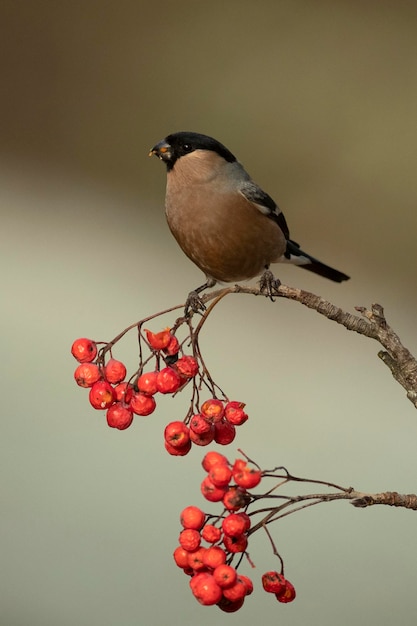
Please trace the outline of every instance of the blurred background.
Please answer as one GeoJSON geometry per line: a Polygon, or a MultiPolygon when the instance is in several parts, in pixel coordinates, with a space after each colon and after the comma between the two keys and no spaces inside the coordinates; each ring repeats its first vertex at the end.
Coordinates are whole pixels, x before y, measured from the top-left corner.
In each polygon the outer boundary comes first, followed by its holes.
{"type": "MultiPolygon", "coordinates": [[[[197,604],[170,556],[177,544],[180,510],[191,503],[216,512],[199,495],[203,449],[195,449],[183,460],[167,456],[161,439],[165,424],[186,414],[189,394],[163,399],[152,417],[136,419],[129,430],[117,433],[106,426],[105,415],[90,408],[87,392],[74,384],[70,343],[80,335],[108,341],[129,324],[180,302],[203,278],[182,253],[168,231],[163,212],[165,172],[161,163],[146,156],[151,147],[170,132],[193,129],[216,137],[233,151],[253,177],[283,208],[293,236],[309,252],[353,277],[339,286],[292,267],[275,268],[282,282],[309,290],[352,312],[355,306],[379,302],[406,346],[416,354],[417,56],[417,8],[415,2],[302,0],[181,2],[0,0],[1,91],[0,116],[0,227],[2,360],[1,543],[2,560],[0,622],[6,626],[168,625],[251,624],[260,617],[286,624],[409,626],[416,623],[415,587],[416,555],[415,513],[384,507],[360,511],[343,502],[319,506],[286,518],[271,529],[298,595],[293,605],[280,605],[260,588],[261,573],[279,566],[263,535],[254,535],[250,553],[256,569],[245,563],[242,571],[254,578],[256,589],[241,611],[231,616],[197,604]]],[[[291,472],[369,491],[416,492],[416,412],[377,355],[378,344],[355,335],[290,301],[270,302],[241,295],[224,299],[205,326],[201,345],[208,367],[230,398],[246,401],[250,418],[226,453],[233,459],[239,446],[263,467],[285,464],[291,472]]],[[[133,334],[113,353],[135,369],[136,348],[133,334]]]]}

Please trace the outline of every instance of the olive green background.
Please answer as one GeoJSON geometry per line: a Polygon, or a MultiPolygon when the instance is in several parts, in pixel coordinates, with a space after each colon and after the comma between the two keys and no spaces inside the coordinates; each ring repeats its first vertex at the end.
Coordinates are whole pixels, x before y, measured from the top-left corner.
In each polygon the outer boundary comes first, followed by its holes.
{"type": "MultiPolygon", "coordinates": [[[[108,429],[103,415],[89,407],[86,391],[75,387],[70,345],[78,335],[107,341],[132,322],[182,301],[203,276],[184,256],[168,231],[163,212],[165,173],[161,163],[147,158],[149,148],[171,131],[192,130],[210,134],[229,146],[256,180],[283,208],[293,236],[310,252],[353,277],[339,286],[292,267],[274,268],[283,282],[313,291],[352,312],[355,306],[380,302],[405,344],[416,354],[417,56],[417,7],[413,1],[176,1],[0,1],[1,92],[0,117],[1,397],[1,574],[0,623],[5,626],[188,625],[275,623],[286,624],[409,626],[416,624],[416,513],[382,507],[358,511],[346,503],[324,504],[286,518],[271,529],[298,594],[293,605],[282,606],[259,588],[262,573],[279,565],[261,532],[254,536],[249,551],[257,569],[242,569],[254,579],[256,590],[239,613],[230,615],[197,604],[171,558],[179,530],[178,513],[190,503],[215,512],[199,495],[203,449],[195,449],[184,459],[170,458],[163,449],[162,432],[167,421],[184,418],[189,393],[161,399],[153,416],[138,418],[125,433],[108,429]]],[[[232,296],[222,302],[204,328],[201,348],[216,380],[231,398],[246,401],[250,418],[226,452],[232,459],[240,446],[264,467],[284,464],[295,474],[336,482],[365,491],[416,492],[417,413],[377,356],[378,344],[352,334],[295,303],[232,296]]],[[[136,350],[134,334],[114,352],[135,368],[136,350]]]]}

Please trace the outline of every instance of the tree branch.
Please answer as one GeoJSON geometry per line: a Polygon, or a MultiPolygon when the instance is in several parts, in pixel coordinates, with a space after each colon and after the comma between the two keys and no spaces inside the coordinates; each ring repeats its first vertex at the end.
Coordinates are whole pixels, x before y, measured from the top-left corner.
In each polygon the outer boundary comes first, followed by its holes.
{"type": "MultiPolygon", "coordinates": [[[[394,378],[405,390],[410,401],[417,409],[417,361],[410,352],[402,344],[398,336],[387,323],[382,305],[372,304],[370,311],[364,307],[354,307],[362,316],[352,314],[347,312],[318,296],[310,292],[280,284],[276,291],[277,297],[282,297],[296,301],[343,326],[347,329],[378,341],[384,349],[379,352],[378,356],[390,370],[394,378]]],[[[201,296],[202,303],[206,303],[214,299],[219,300],[228,294],[241,293],[265,297],[264,293],[258,288],[252,288],[239,285],[229,287],[205,294],[201,296]]]]}

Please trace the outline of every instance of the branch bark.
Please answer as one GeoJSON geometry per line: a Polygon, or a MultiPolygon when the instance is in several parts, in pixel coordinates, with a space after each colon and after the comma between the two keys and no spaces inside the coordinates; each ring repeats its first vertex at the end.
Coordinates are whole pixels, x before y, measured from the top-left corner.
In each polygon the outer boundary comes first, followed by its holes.
{"type": "MultiPolygon", "coordinates": [[[[361,315],[355,315],[347,312],[318,296],[310,292],[280,284],[276,291],[277,297],[282,297],[296,301],[344,327],[349,330],[373,339],[379,342],[384,349],[378,352],[378,356],[390,370],[394,378],[405,390],[409,400],[417,409],[417,361],[408,349],[404,347],[398,336],[388,324],[385,317],[383,306],[374,303],[369,310],[364,307],[354,307],[361,315]]],[[[203,304],[213,300],[212,307],[221,299],[229,294],[235,293],[248,294],[265,297],[264,293],[258,288],[254,288],[237,285],[201,295],[203,304]]]]}

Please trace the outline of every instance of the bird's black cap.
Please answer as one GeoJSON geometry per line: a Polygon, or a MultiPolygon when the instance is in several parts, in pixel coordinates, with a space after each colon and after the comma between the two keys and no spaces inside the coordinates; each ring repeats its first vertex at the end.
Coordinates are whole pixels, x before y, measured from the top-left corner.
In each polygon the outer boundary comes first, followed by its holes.
{"type": "Polygon", "coordinates": [[[227,162],[235,162],[236,158],[223,144],[211,137],[203,134],[186,131],[180,131],[169,135],[163,140],[154,146],[149,154],[157,156],[166,163],[168,171],[172,169],[179,158],[197,150],[210,150],[215,152],[224,158],[227,162]]]}

